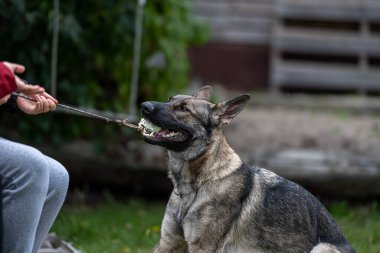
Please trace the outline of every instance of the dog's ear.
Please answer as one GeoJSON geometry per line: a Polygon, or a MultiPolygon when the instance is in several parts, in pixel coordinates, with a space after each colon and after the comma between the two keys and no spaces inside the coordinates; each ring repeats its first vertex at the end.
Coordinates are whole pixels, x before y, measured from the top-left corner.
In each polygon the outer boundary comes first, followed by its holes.
{"type": "Polygon", "coordinates": [[[226,125],[230,123],[231,120],[241,112],[247,103],[250,98],[250,95],[246,94],[237,97],[233,99],[216,104],[213,109],[212,116],[212,121],[218,126],[226,125]]]}
{"type": "Polygon", "coordinates": [[[204,86],[202,87],[198,90],[194,96],[195,97],[199,99],[200,99],[204,100],[209,101],[211,96],[212,88],[211,86],[204,86]]]}

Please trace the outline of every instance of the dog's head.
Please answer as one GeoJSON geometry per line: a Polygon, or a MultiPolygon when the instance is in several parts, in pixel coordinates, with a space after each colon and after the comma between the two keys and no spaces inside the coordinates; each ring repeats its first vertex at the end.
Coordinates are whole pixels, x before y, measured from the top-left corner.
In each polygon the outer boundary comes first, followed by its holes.
{"type": "Polygon", "coordinates": [[[142,103],[141,110],[143,118],[140,123],[143,129],[144,140],[150,144],[159,145],[171,150],[178,152],[182,152],[191,147],[196,145],[204,146],[210,143],[213,132],[217,129],[219,129],[226,125],[243,109],[250,97],[249,95],[242,95],[230,100],[214,104],[209,102],[212,88],[209,86],[204,86],[198,90],[196,94],[192,96],[186,95],[177,95],[170,98],[168,102],[153,102],[151,101],[142,103]]]}

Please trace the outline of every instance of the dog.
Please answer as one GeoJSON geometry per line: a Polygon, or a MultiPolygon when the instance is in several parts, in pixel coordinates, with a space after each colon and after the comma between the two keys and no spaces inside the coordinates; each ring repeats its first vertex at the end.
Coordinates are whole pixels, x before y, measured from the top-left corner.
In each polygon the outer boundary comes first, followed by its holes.
{"type": "Polygon", "coordinates": [[[209,102],[212,88],[205,85],[197,91],[195,95],[177,95],[170,98],[168,102],[144,102],[141,106],[142,119],[140,123],[144,140],[148,143],[161,146],[167,150],[168,162],[168,174],[174,185],[162,222],[160,239],[152,251],[156,253],[273,253],[302,253],[306,252],[317,253],[351,253],[355,252],[343,235],[339,227],[325,208],[312,194],[297,184],[279,176],[268,170],[245,164],[227,142],[221,129],[243,110],[249,99],[250,95],[242,95],[227,101],[214,104],[209,102]]]}

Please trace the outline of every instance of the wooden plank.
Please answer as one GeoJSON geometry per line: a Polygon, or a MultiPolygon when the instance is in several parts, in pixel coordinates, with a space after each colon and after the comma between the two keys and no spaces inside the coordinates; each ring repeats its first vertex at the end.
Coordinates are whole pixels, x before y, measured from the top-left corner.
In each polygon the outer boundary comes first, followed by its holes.
{"type": "Polygon", "coordinates": [[[380,56],[380,35],[373,35],[365,39],[364,40],[364,45],[365,45],[368,56],[380,56]]]}
{"type": "Polygon", "coordinates": [[[224,16],[229,15],[227,16],[242,17],[272,17],[273,11],[273,5],[269,3],[241,3],[233,1],[234,2],[220,2],[216,3],[204,2],[194,2],[194,14],[202,16],[224,16]]]}
{"type": "Polygon", "coordinates": [[[365,5],[365,13],[364,18],[368,20],[373,21],[380,22],[380,1],[378,0],[363,0],[365,5]]]}
{"type": "Polygon", "coordinates": [[[278,64],[274,65],[273,72],[272,71],[273,84],[277,87],[285,87],[289,86],[303,88],[324,88],[338,90],[356,89],[357,90],[362,89],[374,91],[380,91],[380,71],[372,70],[364,73],[354,66],[347,66],[327,64],[305,63],[292,63],[288,62],[286,63],[278,64]]]}
{"type": "Polygon", "coordinates": [[[246,32],[253,31],[261,31],[269,34],[271,30],[273,19],[269,17],[259,16],[250,16],[228,15],[205,15],[197,14],[198,18],[200,18],[209,22],[213,29],[218,31],[227,30],[248,31],[246,32]]]}
{"type": "Polygon", "coordinates": [[[294,0],[279,0],[277,5],[275,5],[275,12],[279,17],[286,18],[300,19],[323,20],[348,21],[359,20],[363,17],[364,13],[363,1],[357,0],[320,0],[316,1],[294,0]]]}
{"type": "Polygon", "coordinates": [[[212,17],[208,18],[204,17],[202,18],[206,19],[212,24],[213,28],[219,31],[235,30],[238,31],[256,31],[269,32],[271,28],[272,23],[271,19],[265,18],[251,18],[229,17],[212,17]]]}
{"type": "Polygon", "coordinates": [[[204,20],[208,21],[212,28],[212,40],[215,41],[227,42],[231,41],[233,43],[241,42],[244,43],[257,43],[264,44],[268,43],[271,28],[272,20],[268,18],[257,18],[259,17],[252,18],[230,17],[200,17],[204,20]]]}
{"type": "Polygon", "coordinates": [[[279,16],[285,18],[313,19],[324,20],[331,20],[342,21],[359,20],[363,19],[371,21],[380,21],[380,1],[376,0],[320,0],[316,1],[298,0],[279,0],[274,8],[274,12],[279,16]]]}
{"type": "Polygon", "coordinates": [[[278,27],[273,37],[273,46],[282,51],[306,53],[319,53],[337,55],[348,55],[346,54],[356,55],[365,52],[373,56],[380,56],[380,36],[374,36],[363,37],[359,32],[339,31],[329,31],[317,29],[288,28],[284,27],[278,27]]]}
{"type": "Polygon", "coordinates": [[[214,32],[211,40],[215,42],[225,42],[231,44],[266,44],[269,40],[269,34],[267,33],[257,32],[251,31],[253,32],[247,32],[231,30],[227,30],[229,31],[219,32],[214,32]]]}
{"type": "Polygon", "coordinates": [[[245,0],[228,1],[224,0],[216,1],[209,0],[203,1],[196,0],[194,3],[194,14],[210,23],[213,31],[212,41],[231,43],[256,44],[264,44],[268,43],[273,20],[273,0],[269,1],[259,0],[245,0]]]}
{"type": "Polygon", "coordinates": [[[195,3],[199,3],[199,2],[212,4],[229,3],[234,2],[232,3],[243,4],[260,3],[275,4],[273,3],[277,0],[231,0],[233,1],[229,0],[194,0],[191,2],[195,3]]]}

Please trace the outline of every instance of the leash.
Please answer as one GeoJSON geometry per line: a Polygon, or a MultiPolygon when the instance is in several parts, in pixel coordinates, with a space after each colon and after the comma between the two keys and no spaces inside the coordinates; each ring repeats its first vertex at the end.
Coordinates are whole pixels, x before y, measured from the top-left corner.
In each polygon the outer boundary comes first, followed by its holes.
{"type": "MultiPolygon", "coordinates": [[[[108,123],[113,123],[121,126],[125,126],[139,131],[143,130],[138,126],[130,122],[129,120],[125,119],[124,120],[118,119],[113,119],[83,110],[70,106],[63,104],[58,103],[56,106],[64,109],[67,110],[73,111],[80,114],[85,115],[88,117],[103,120],[107,122],[108,123]]],[[[35,102],[37,102],[37,100],[33,98],[24,95],[13,91],[12,95],[15,96],[35,102]]]]}

